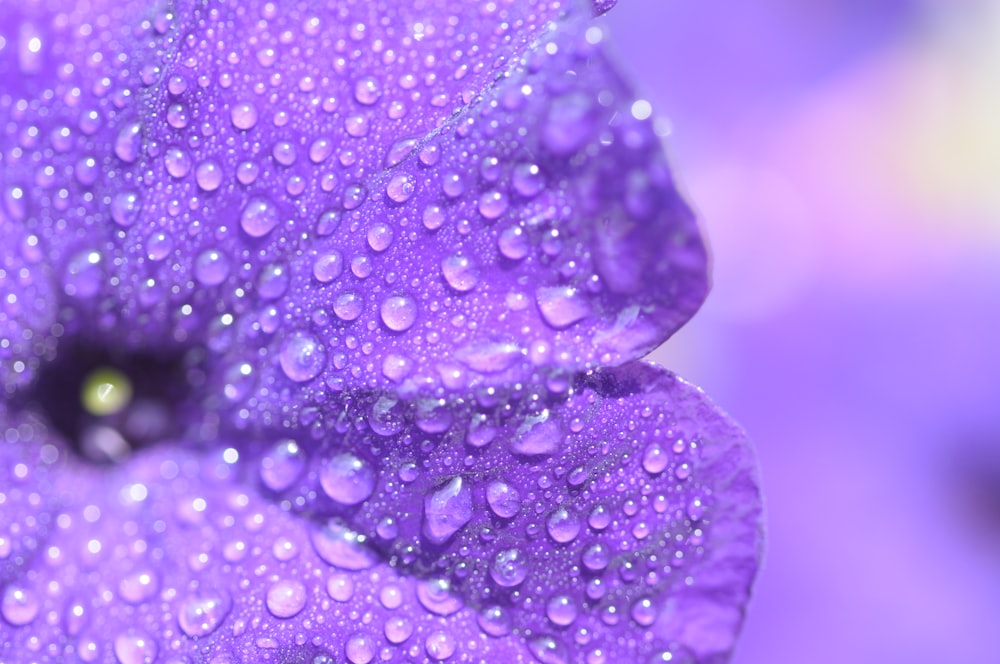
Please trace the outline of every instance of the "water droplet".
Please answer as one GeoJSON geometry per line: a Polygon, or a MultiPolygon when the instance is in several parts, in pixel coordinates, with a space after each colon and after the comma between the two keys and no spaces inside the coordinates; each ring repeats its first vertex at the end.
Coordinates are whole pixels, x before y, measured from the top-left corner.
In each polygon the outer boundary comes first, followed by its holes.
{"type": "Polygon", "coordinates": [[[384,634],[389,642],[397,645],[407,640],[412,634],[413,630],[413,626],[411,621],[405,617],[399,616],[395,616],[386,620],[384,627],[384,634]]]}
{"type": "Polygon", "coordinates": [[[581,528],[581,524],[577,517],[571,513],[564,507],[560,507],[552,513],[547,522],[547,529],[550,535],[556,542],[565,543],[572,541],[577,537],[581,528]]]}
{"type": "Polygon", "coordinates": [[[514,587],[523,582],[529,572],[525,554],[517,548],[509,548],[500,551],[496,554],[489,568],[491,578],[499,585],[503,587],[514,587]]]}
{"type": "Polygon", "coordinates": [[[138,122],[131,122],[125,124],[118,133],[115,144],[115,153],[118,158],[127,163],[133,163],[138,157],[141,150],[142,140],[142,125],[138,122]]]}
{"type": "Polygon", "coordinates": [[[447,258],[442,262],[442,272],[448,284],[457,291],[462,292],[466,292],[472,289],[477,283],[479,276],[479,272],[475,264],[466,257],[455,255],[447,258]]]}
{"type": "Polygon", "coordinates": [[[146,250],[148,258],[153,261],[160,261],[167,257],[173,249],[174,245],[171,236],[163,232],[154,232],[146,239],[146,250]]]}
{"type": "Polygon", "coordinates": [[[285,439],[275,444],[261,459],[259,472],[262,481],[270,489],[277,492],[284,491],[290,487],[298,480],[305,468],[306,458],[304,453],[295,440],[285,439]]]}
{"type": "Polygon", "coordinates": [[[392,243],[394,236],[392,228],[387,224],[379,222],[372,225],[369,229],[367,235],[367,241],[370,248],[377,252],[381,252],[387,249],[392,243]]]}
{"type": "Polygon", "coordinates": [[[131,604],[139,604],[153,597],[159,591],[159,579],[152,570],[142,569],[133,572],[122,578],[119,584],[119,591],[122,599],[131,604]]]}
{"type": "Polygon", "coordinates": [[[425,497],[424,504],[424,522],[423,533],[433,544],[442,544],[450,538],[471,520],[472,514],[472,497],[471,492],[461,477],[454,477],[447,483],[425,497]]]}
{"type": "Polygon", "coordinates": [[[94,184],[102,172],[97,161],[92,157],[83,157],[77,163],[74,170],[74,174],[78,182],[85,187],[94,184]]]}
{"type": "Polygon", "coordinates": [[[345,130],[351,137],[362,137],[368,134],[368,119],[361,115],[352,115],[345,118],[344,125],[345,130]]]}
{"type": "Polygon", "coordinates": [[[377,556],[365,546],[365,537],[332,520],[323,525],[315,527],[311,534],[311,541],[319,557],[331,565],[347,570],[359,570],[371,568],[377,561],[377,556]]]}
{"type": "Polygon", "coordinates": [[[220,284],[228,277],[230,269],[230,261],[227,255],[216,249],[207,249],[198,256],[195,263],[195,277],[202,284],[206,286],[215,286],[220,284]]]}
{"type": "Polygon", "coordinates": [[[313,275],[320,283],[327,283],[339,277],[343,271],[344,261],[341,253],[335,249],[330,249],[325,251],[316,257],[313,264],[313,275]]]}
{"type": "Polygon", "coordinates": [[[305,606],[307,598],[307,592],[305,586],[297,580],[279,580],[268,589],[266,597],[266,606],[269,612],[277,618],[284,619],[293,617],[302,611],[305,606]]]}
{"type": "Polygon", "coordinates": [[[498,238],[498,247],[503,255],[512,260],[520,260],[527,256],[530,251],[531,247],[527,234],[520,226],[513,226],[505,229],[501,232],[498,238]]]}
{"type": "Polygon", "coordinates": [[[257,284],[258,292],[261,298],[267,300],[278,298],[285,294],[289,283],[290,276],[288,267],[283,263],[272,263],[264,267],[258,275],[257,280],[257,284]]]}
{"type": "Polygon", "coordinates": [[[335,455],[322,463],[319,473],[319,477],[324,493],[336,502],[345,505],[355,505],[364,501],[373,493],[377,477],[370,463],[348,452],[335,455]]]}
{"type": "Polygon", "coordinates": [[[519,426],[511,443],[511,448],[514,453],[527,456],[540,455],[550,455],[558,451],[564,441],[564,434],[560,425],[556,419],[550,419],[550,411],[546,409],[539,414],[526,417],[523,423],[519,426]]]}
{"type": "Polygon", "coordinates": [[[278,210],[270,201],[260,198],[253,198],[247,204],[241,213],[240,222],[242,228],[249,235],[256,238],[263,237],[272,231],[278,223],[278,210]]]}
{"type": "Polygon", "coordinates": [[[386,194],[391,201],[401,204],[405,202],[411,198],[416,190],[416,181],[414,177],[408,174],[401,173],[393,176],[386,185],[386,194]]]}
{"type": "Polygon", "coordinates": [[[292,143],[285,141],[280,141],[273,146],[272,153],[273,158],[282,166],[290,166],[295,162],[297,155],[295,147],[292,143]]]}
{"type": "Polygon", "coordinates": [[[553,624],[562,627],[568,626],[574,622],[578,614],[578,609],[571,599],[565,595],[558,595],[551,598],[547,604],[546,609],[546,615],[553,624]]]}
{"type": "Polygon", "coordinates": [[[610,554],[606,546],[600,543],[596,543],[587,548],[582,555],[582,561],[585,567],[592,571],[600,571],[606,568],[610,560],[610,554]]]}
{"type": "Polygon", "coordinates": [[[285,338],[280,351],[279,360],[282,369],[287,377],[296,382],[304,382],[314,378],[324,369],[326,362],[326,350],[312,334],[301,330],[294,332],[285,338]]]}
{"type": "Polygon", "coordinates": [[[427,654],[432,660],[439,661],[443,661],[448,659],[454,654],[456,647],[456,642],[453,636],[449,632],[442,630],[436,630],[427,635],[425,642],[425,650],[427,654]]]}
{"type": "Polygon", "coordinates": [[[97,294],[103,280],[103,274],[100,266],[102,259],[100,252],[89,250],[83,250],[74,255],[67,264],[64,275],[63,286],[65,293],[72,297],[88,298],[97,294]]]}
{"type": "Polygon", "coordinates": [[[355,82],[354,96],[358,103],[365,105],[372,105],[378,100],[381,94],[380,88],[374,78],[370,77],[364,77],[355,82]]]}
{"type": "Polygon", "coordinates": [[[374,659],[376,648],[374,641],[367,635],[363,633],[356,633],[347,640],[345,647],[345,653],[350,664],[368,664],[374,659]]]}
{"type": "Polygon", "coordinates": [[[569,659],[563,645],[552,637],[543,635],[532,638],[528,643],[529,650],[536,660],[542,664],[569,664],[569,659]]]}
{"type": "Polygon", "coordinates": [[[402,162],[413,150],[417,144],[417,139],[413,138],[409,138],[398,141],[392,145],[386,155],[385,163],[386,167],[390,167],[395,166],[402,162]]]}
{"type": "Polygon", "coordinates": [[[551,326],[557,329],[565,328],[581,320],[590,314],[590,305],[576,289],[568,286],[540,287],[536,293],[538,306],[544,320],[551,326]]]}
{"type": "Polygon", "coordinates": [[[446,579],[439,578],[417,581],[416,592],[418,600],[422,606],[436,615],[445,616],[451,615],[464,608],[464,603],[460,597],[451,591],[451,583],[446,579]]]}
{"type": "Polygon", "coordinates": [[[502,481],[495,480],[488,485],[486,491],[486,495],[487,501],[491,509],[497,516],[507,519],[511,518],[517,514],[521,506],[519,493],[516,488],[502,481]]]}
{"type": "Polygon", "coordinates": [[[189,120],[189,115],[185,106],[180,103],[175,103],[168,106],[166,117],[168,123],[173,127],[177,129],[182,129],[188,126],[189,120]]]}
{"type": "Polygon", "coordinates": [[[167,149],[164,155],[164,163],[167,171],[173,178],[183,178],[190,172],[192,164],[191,159],[187,152],[177,147],[172,147],[167,149]]]}
{"type": "Polygon", "coordinates": [[[500,606],[495,605],[484,608],[477,616],[477,622],[484,633],[493,637],[499,637],[504,636],[510,633],[512,629],[512,620],[507,610],[500,606]]]}
{"type": "Polygon", "coordinates": [[[642,626],[647,627],[651,625],[656,621],[657,615],[656,609],[652,601],[648,598],[641,598],[632,605],[631,612],[631,616],[636,623],[642,626]]]}
{"type": "Polygon", "coordinates": [[[120,664],[150,664],[156,659],[158,648],[156,642],[147,633],[137,630],[130,630],[117,636],[114,642],[114,653],[120,664]]]}
{"type": "Polygon", "coordinates": [[[406,331],[414,324],[417,314],[417,305],[414,299],[407,295],[397,295],[387,298],[381,305],[380,312],[383,323],[391,330],[398,332],[406,331]]]}
{"type": "Polygon", "coordinates": [[[539,167],[535,164],[519,164],[514,169],[512,177],[512,181],[515,191],[524,197],[529,198],[533,197],[542,191],[545,186],[544,178],[539,167]]]}
{"type": "Polygon", "coordinates": [[[669,457],[667,453],[658,442],[652,442],[647,447],[644,453],[642,464],[645,470],[652,474],[657,474],[662,472],[667,466],[669,461],[669,457]]]}
{"type": "Polygon", "coordinates": [[[248,130],[254,127],[258,120],[258,113],[257,109],[250,101],[235,104],[231,109],[231,120],[233,124],[237,129],[248,130]]]}
{"type": "Polygon", "coordinates": [[[112,218],[117,224],[123,227],[131,226],[136,220],[141,207],[141,201],[139,196],[134,192],[119,192],[113,197],[110,210],[112,218]]]}
{"type": "Polygon", "coordinates": [[[195,176],[197,184],[204,191],[209,192],[217,190],[223,181],[223,173],[222,168],[217,162],[210,160],[206,160],[198,164],[195,170],[195,176]]]}
{"type": "Polygon", "coordinates": [[[201,590],[198,595],[192,596],[186,599],[180,604],[178,614],[178,624],[184,633],[195,638],[205,636],[216,630],[228,614],[232,605],[229,595],[223,591],[217,590],[201,590]]]}
{"type": "Polygon", "coordinates": [[[26,625],[32,622],[38,614],[40,607],[40,600],[34,591],[15,585],[9,585],[4,591],[2,601],[0,601],[0,613],[11,625],[18,626],[26,625]]]}
{"type": "Polygon", "coordinates": [[[339,294],[334,301],[333,309],[336,316],[345,322],[349,322],[358,318],[362,312],[363,308],[363,301],[360,295],[352,292],[347,292],[339,294]]]}
{"type": "Polygon", "coordinates": [[[327,591],[331,598],[339,602],[347,602],[352,599],[355,589],[354,583],[349,575],[337,574],[330,577],[327,582],[327,591]]]}
{"type": "Polygon", "coordinates": [[[498,191],[488,191],[479,197],[478,207],[480,214],[487,219],[494,220],[500,217],[508,209],[508,200],[506,195],[498,191]]]}
{"type": "Polygon", "coordinates": [[[434,205],[429,205],[423,210],[422,217],[422,221],[425,227],[429,230],[435,230],[441,227],[445,219],[445,216],[440,206],[434,205]]]}

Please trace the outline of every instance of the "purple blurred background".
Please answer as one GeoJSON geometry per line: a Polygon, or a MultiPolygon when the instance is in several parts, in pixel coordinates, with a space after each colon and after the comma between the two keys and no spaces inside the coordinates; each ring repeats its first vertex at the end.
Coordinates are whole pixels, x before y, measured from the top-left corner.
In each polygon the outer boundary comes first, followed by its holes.
{"type": "Polygon", "coordinates": [[[993,0],[762,0],[749,3],[713,0],[623,0],[603,21],[619,63],[655,110],[681,185],[702,219],[715,259],[713,294],[695,320],[652,357],[702,387],[751,432],[760,456],[768,513],[767,555],[734,664],[1000,663],[1000,2],[993,0]]]}

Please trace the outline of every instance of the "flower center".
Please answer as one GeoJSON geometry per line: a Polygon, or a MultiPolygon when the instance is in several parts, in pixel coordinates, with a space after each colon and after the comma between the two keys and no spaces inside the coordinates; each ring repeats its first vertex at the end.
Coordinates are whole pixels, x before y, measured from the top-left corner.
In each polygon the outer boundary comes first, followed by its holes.
{"type": "Polygon", "coordinates": [[[201,379],[199,353],[190,350],[184,353],[129,352],[68,340],[59,347],[58,355],[44,367],[33,384],[18,401],[21,408],[32,410],[44,418],[67,442],[69,447],[81,457],[95,464],[119,463],[139,450],[164,441],[182,436],[191,419],[185,416],[190,409],[191,387],[201,379]]]}

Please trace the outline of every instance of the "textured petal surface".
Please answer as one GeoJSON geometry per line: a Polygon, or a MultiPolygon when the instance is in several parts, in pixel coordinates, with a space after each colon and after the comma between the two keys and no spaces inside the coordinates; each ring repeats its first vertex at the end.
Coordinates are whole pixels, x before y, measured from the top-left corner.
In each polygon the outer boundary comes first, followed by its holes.
{"type": "Polygon", "coordinates": [[[283,501],[270,499],[293,458],[274,449],[239,452],[223,442],[204,454],[150,451],[106,472],[82,465],[36,423],[33,439],[3,446],[3,465],[17,468],[18,479],[0,496],[37,490],[45,475],[58,477],[43,501],[54,508],[36,555],[6,588],[0,607],[3,656],[30,651],[38,658],[138,662],[147,656],[205,658],[228,655],[246,661],[307,661],[326,652],[337,661],[515,661],[724,661],[739,629],[758,554],[760,506],[753,458],[741,431],[720,414],[701,393],[658,367],[631,365],[586,377],[565,395],[542,397],[549,409],[526,415],[516,403],[489,409],[496,437],[490,442],[475,417],[433,434],[422,431],[412,410],[401,415],[397,435],[381,436],[365,416],[321,449],[303,450],[310,467],[283,501]],[[322,509],[313,493],[354,509],[322,509]]]}
{"type": "MultiPolygon", "coordinates": [[[[223,369],[253,358],[262,373],[238,405],[295,385],[295,401],[321,401],[328,390],[396,385],[403,391],[451,390],[537,379],[536,375],[628,361],[653,348],[691,316],[706,294],[705,256],[692,216],[676,193],[651,124],[630,115],[631,97],[599,52],[599,32],[584,32],[587,8],[540,2],[482,2],[453,15],[445,2],[381,8],[368,2],[343,2],[334,11],[280,10],[273,3],[179,4],[156,13],[139,5],[27,17],[6,5],[3,25],[13,26],[0,53],[0,72],[17,82],[0,100],[0,115],[19,144],[7,146],[2,163],[7,212],[55,265],[73,325],[94,334],[118,328],[131,346],[191,344],[212,337],[223,369]]],[[[31,372],[35,359],[26,352],[19,373],[31,372]]]]}

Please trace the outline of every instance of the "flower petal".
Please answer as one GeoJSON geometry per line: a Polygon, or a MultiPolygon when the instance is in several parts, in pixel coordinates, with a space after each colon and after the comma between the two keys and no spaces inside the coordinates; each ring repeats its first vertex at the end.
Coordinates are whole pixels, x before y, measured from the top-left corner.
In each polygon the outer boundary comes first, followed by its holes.
{"type": "MultiPolygon", "coordinates": [[[[526,403],[470,408],[490,418],[467,417],[431,432],[419,405],[401,412],[400,432],[385,436],[377,415],[358,421],[339,439],[306,453],[312,460],[301,481],[279,492],[278,502],[266,499],[295,455],[275,447],[258,454],[220,447],[204,456],[173,450],[147,452],[105,473],[69,460],[36,460],[21,483],[32,483],[37,472],[61,473],[47,501],[63,501],[40,555],[29,561],[0,606],[10,625],[1,631],[6,648],[34,647],[43,653],[103,653],[157,648],[162,655],[228,655],[254,661],[270,652],[346,655],[349,662],[430,660],[473,661],[509,656],[518,661],[668,661],[715,662],[724,660],[739,629],[758,555],[760,507],[753,455],[741,431],[716,410],[697,389],[653,366],[635,364],[586,377],[567,396],[550,396],[530,413],[526,403]],[[82,579],[99,593],[77,598],[82,579]]],[[[39,446],[24,442],[2,448],[5,462],[15,453],[39,446]]]]}

